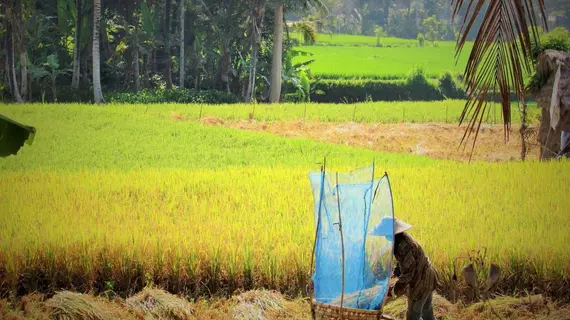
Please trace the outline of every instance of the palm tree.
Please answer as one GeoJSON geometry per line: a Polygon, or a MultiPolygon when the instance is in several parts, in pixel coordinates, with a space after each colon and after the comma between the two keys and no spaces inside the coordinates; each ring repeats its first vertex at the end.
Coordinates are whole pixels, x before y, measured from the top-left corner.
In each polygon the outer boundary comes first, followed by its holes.
{"type": "Polygon", "coordinates": [[[28,89],[28,78],[27,55],[27,51],[26,44],[27,38],[24,17],[24,4],[21,0],[14,2],[16,3],[15,10],[16,18],[16,22],[18,26],[17,31],[18,44],[17,49],[20,58],[21,80],[21,87],[20,94],[23,99],[26,97],[28,89]]]}
{"type": "Polygon", "coordinates": [[[93,10],[94,14],[93,29],[93,52],[92,56],[93,64],[92,63],[93,71],[93,81],[94,97],[95,103],[105,103],[102,91],[100,73],[100,53],[99,32],[100,28],[101,8],[101,0],[93,0],[93,10]]]}
{"type": "Polygon", "coordinates": [[[274,42],[270,77],[271,81],[270,92],[270,96],[269,98],[271,103],[279,102],[280,98],[281,90],[282,54],[283,46],[282,48],[283,42],[282,38],[283,36],[283,13],[284,5],[285,4],[281,3],[276,6],[275,11],[274,34],[274,42]]]}
{"type": "Polygon", "coordinates": [[[278,1],[275,7],[274,39],[273,55],[272,57],[270,95],[269,99],[271,103],[279,102],[281,91],[282,68],[283,34],[283,12],[286,4],[291,9],[295,11],[301,11],[306,12],[314,10],[318,10],[328,15],[328,10],[325,5],[321,0],[290,0],[288,1],[278,1]]]}
{"type": "Polygon", "coordinates": [[[15,100],[19,103],[23,102],[18,85],[16,73],[15,60],[15,43],[14,38],[16,35],[17,31],[14,31],[14,26],[17,25],[18,21],[17,13],[13,9],[18,6],[14,3],[11,7],[7,6],[5,15],[6,27],[7,58],[8,68],[8,75],[9,79],[10,89],[15,100]]]}
{"type": "Polygon", "coordinates": [[[185,27],[185,3],[184,5],[185,0],[180,0],[180,36],[179,43],[180,47],[179,70],[179,84],[180,88],[184,88],[185,68],[185,52],[184,48],[185,44],[185,35],[184,31],[185,27]]]}
{"type": "Polygon", "coordinates": [[[251,19],[251,57],[249,67],[248,83],[246,88],[245,101],[249,103],[252,101],[255,95],[255,85],[257,70],[257,64],[259,49],[259,43],[261,42],[264,17],[266,2],[265,0],[254,0],[249,2],[251,19]]]}
{"type": "Polygon", "coordinates": [[[171,27],[171,14],[172,0],[166,0],[165,9],[164,32],[164,36],[166,56],[166,65],[165,76],[167,90],[172,88],[172,60],[170,46],[171,35],[170,31],[171,27]]]}
{"type": "Polygon", "coordinates": [[[83,0],[76,0],[76,14],[74,48],[73,70],[71,87],[74,89],[79,89],[80,69],[80,40],[82,21],[82,6],[83,0]]]}
{"type": "Polygon", "coordinates": [[[467,101],[460,118],[460,124],[467,120],[468,125],[461,141],[463,143],[475,132],[472,150],[473,150],[482,121],[488,110],[487,98],[490,92],[498,88],[501,100],[505,139],[508,139],[508,133],[511,122],[511,89],[516,95],[518,100],[522,102],[524,108],[525,92],[523,77],[525,72],[531,73],[531,43],[540,41],[535,27],[538,20],[536,11],[540,11],[544,27],[547,29],[544,0],[451,0],[454,7],[453,18],[465,8],[462,25],[456,47],[456,56],[460,54],[463,48],[474,22],[483,10],[484,17],[476,36],[465,70],[464,80],[468,95],[467,101]],[[486,4],[488,9],[482,9],[486,4]]]}
{"type": "Polygon", "coordinates": [[[134,39],[133,60],[135,72],[135,89],[139,92],[141,88],[140,73],[140,59],[139,55],[140,49],[139,39],[138,18],[137,18],[135,22],[134,31],[134,39]]]}

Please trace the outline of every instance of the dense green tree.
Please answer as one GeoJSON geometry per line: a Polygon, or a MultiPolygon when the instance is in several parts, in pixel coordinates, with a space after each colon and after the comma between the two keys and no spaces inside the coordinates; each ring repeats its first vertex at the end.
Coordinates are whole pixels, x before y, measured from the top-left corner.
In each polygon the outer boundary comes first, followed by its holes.
{"type": "Polygon", "coordinates": [[[424,34],[427,40],[432,41],[432,43],[434,43],[440,39],[440,27],[441,23],[434,14],[424,20],[422,24],[424,29],[424,34]]]}
{"type": "MultiPolygon", "coordinates": [[[[485,20],[485,13],[497,6],[496,1],[474,1],[482,6],[479,13],[470,17],[474,7],[463,5],[456,8],[445,0],[412,0],[406,1],[376,0],[184,0],[27,0],[1,0],[0,47],[5,54],[2,68],[1,87],[6,89],[5,95],[16,101],[44,99],[51,102],[57,99],[61,101],[85,100],[103,102],[103,96],[116,91],[139,90],[143,88],[168,88],[174,83],[187,88],[224,90],[240,97],[245,101],[279,101],[289,86],[281,86],[289,71],[283,69],[284,60],[290,59],[289,51],[292,47],[292,41],[287,40],[287,28],[283,20],[304,21],[323,33],[359,33],[375,35],[376,26],[381,26],[387,35],[415,39],[421,31],[430,39],[430,30],[424,30],[423,20],[434,15],[439,22],[438,35],[441,39],[453,40],[462,22],[469,20],[471,27],[465,29],[465,40],[475,40],[485,20]],[[45,67],[49,57],[57,57],[58,73],[51,72],[49,77],[38,76],[45,67]]],[[[547,8],[546,17],[556,26],[567,22],[568,5],[566,1],[546,0],[547,8]]]]}
{"type": "Polygon", "coordinates": [[[316,10],[319,10],[323,12],[328,12],[328,10],[321,0],[290,0],[286,1],[278,1],[274,4],[275,10],[273,51],[271,73],[271,85],[269,101],[272,103],[279,102],[281,94],[282,76],[283,52],[283,11],[286,6],[293,11],[297,11],[312,12],[316,10]]]}

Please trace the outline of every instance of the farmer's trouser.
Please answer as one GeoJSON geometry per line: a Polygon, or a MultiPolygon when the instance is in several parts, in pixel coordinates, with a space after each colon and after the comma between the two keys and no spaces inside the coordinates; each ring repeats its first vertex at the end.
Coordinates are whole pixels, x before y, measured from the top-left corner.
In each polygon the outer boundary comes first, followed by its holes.
{"type": "Polygon", "coordinates": [[[406,318],[406,320],[420,320],[418,319],[427,320],[436,320],[433,312],[432,299],[432,291],[426,294],[417,300],[413,301],[410,299],[408,299],[408,308],[406,318]]]}

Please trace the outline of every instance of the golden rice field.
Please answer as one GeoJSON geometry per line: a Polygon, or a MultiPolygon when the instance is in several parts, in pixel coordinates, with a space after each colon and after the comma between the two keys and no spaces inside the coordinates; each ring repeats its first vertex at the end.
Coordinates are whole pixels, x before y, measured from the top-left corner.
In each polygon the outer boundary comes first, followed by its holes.
{"type": "Polygon", "coordinates": [[[376,160],[378,177],[387,171],[392,183],[396,216],[414,225],[411,234],[419,240],[448,283],[451,278],[453,258],[486,246],[490,262],[498,263],[505,271],[499,290],[504,293],[515,293],[533,289],[557,297],[570,297],[570,233],[568,161],[546,162],[461,163],[405,154],[389,154],[358,148],[226,128],[203,126],[193,121],[182,121],[154,114],[141,113],[119,106],[0,106],[0,112],[39,129],[34,144],[24,148],[19,155],[0,160],[0,298],[37,291],[51,292],[64,288],[82,292],[111,290],[124,295],[140,291],[149,280],[171,291],[196,295],[227,293],[240,288],[274,288],[292,294],[302,293],[308,282],[313,234],[313,199],[307,172],[320,168],[316,162],[329,155],[330,170],[347,170],[376,160]]]}
{"type": "MultiPolygon", "coordinates": [[[[173,290],[205,293],[209,290],[230,289],[245,286],[278,288],[287,292],[296,292],[306,286],[313,235],[312,198],[306,170],[282,168],[243,168],[212,171],[146,170],[127,172],[110,171],[59,173],[37,170],[24,173],[2,173],[0,180],[0,206],[3,210],[0,239],[3,290],[25,290],[21,286],[75,287],[82,290],[99,286],[106,281],[115,281],[114,289],[121,292],[140,289],[147,274],[156,282],[173,290]]],[[[529,281],[558,283],[569,276],[570,267],[569,234],[565,228],[570,222],[567,207],[568,184],[558,177],[567,173],[568,164],[511,163],[507,164],[443,165],[421,168],[400,168],[389,173],[393,184],[396,215],[415,225],[412,235],[419,239],[436,265],[450,278],[451,259],[462,253],[485,246],[493,262],[499,263],[511,277],[522,272],[519,284],[508,278],[508,289],[527,287],[529,281]]]]}

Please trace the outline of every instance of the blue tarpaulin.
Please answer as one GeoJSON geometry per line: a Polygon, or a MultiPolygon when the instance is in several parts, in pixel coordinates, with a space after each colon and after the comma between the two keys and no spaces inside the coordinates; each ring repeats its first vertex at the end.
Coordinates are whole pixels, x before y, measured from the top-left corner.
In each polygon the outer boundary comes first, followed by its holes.
{"type": "Polygon", "coordinates": [[[379,309],[386,294],[391,273],[393,242],[393,223],[379,223],[393,221],[393,205],[389,179],[387,174],[378,179],[374,179],[374,164],[345,173],[326,172],[326,170],[310,171],[309,176],[314,196],[315,242],[315,269],[312,277],[314,286],[314,296],[317,301],[327,304],[342,306],[348,308],[375,310],[379,309]],[[380,226],[387,237],[368,234],[380,226]],[[342,264],[344,246],[344,270],[342,264]],[[342,224],[342,235],[340,230],[342,224]],[[341,299],[342,290],[344,294],[341,299]]]}

